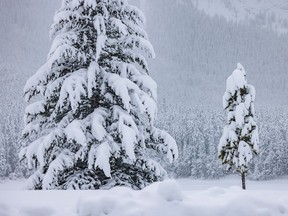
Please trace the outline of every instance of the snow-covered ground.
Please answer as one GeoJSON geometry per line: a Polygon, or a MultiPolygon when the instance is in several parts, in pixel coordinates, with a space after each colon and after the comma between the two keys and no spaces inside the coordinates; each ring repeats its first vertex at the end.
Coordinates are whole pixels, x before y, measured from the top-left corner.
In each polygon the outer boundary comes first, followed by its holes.
{"type": "Polygon", "coordinates": [[[219,215],[248,216],[288,215],[288,178],[270,181],[260,182],[247,182],[248,191],[243,191],[240,187],[240,178],[237,176],[232,176],[217,180],[194,180],[190,179],[170,180],[160,183],[155,183],[141,191],[132,191],[131,189],[120,187],[107,191],[100,190],[96,191],[28,191],[22,190],[25,181],[13,182],[7,182],[0,184],[0,216],[6,216],[99,216],[105,215],[116,216],[159,216],[163,215],[168,216],[184,215],[215,216],[219,215]]]}

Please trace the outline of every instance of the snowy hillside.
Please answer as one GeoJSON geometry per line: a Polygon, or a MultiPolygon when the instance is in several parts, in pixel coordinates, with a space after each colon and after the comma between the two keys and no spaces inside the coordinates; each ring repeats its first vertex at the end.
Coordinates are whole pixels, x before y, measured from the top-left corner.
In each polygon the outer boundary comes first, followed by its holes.
{"type": "Polygon", "coordinates": [[[200,10],[211,16],[223,16],[225,19],[230,20],[237,22],[256,22],[264,28],[271,29],[281,34],[288,32],[288,12],[287,14],[288,6],[288,2],[285,0],[237,0],[233,1],[223,0],[191,0],[194,6],[200,10]]]}
{"type": "MultiPolygon", "coordinates": [[[[287,95],[282,93],[287,90],[286,85],[287,81],[286,70],[288,62],[284,56],[288,56],[288,49],[281,44],[288,44],[288,38],[286,34],[280,37],[273,33],[262,29],[263,25],[257,21],[244,23],[245,25],[229,23],[218,17],[211,18],[205,14],[213,15],[217,13],[228,20],[238,19],[244,21],[244,17],[254,17],[265,12],[270,7],[268,11],[284,19],[287,14],[284,7],[288,4],[281,0],[273,1],[231,1],[217,0],[211,1],[205,0],[201,1],[167,0],[147,1],[133,0],[132,2],[144,9],[146,15],[148,35],[156,51],[156,59],[150,62],[152,74],[159,86],[158,92],[160,103],[164,100],[170,104],[174,102],[189,105],[194,105],[211,103],[220,107],[222,95],[225,89],[225,81],[235,66],[237,62],[241,62],[246,69],[251,81],[255,86],[257,93],[256,104],[267,105],[275,104],[287,105],[287,95]]],[[[48,33],[53,20],[53,16],[60,4],[59,0],[47,1],[43,0],[21,1],[14,1],[2,0],[0,4],[0,21],[1,25],[0,38],[0,72],[4,75],[0,81],[6,92],[0,95],[5,101],[6,95],[14,95],[15,104],[20,104],[19,111],[24,110],[22,94],[25,81],[44,63],[50,44],[48,33]]]]}
{"type": "MultiPolygon", "coordinates": [[[[288,56],[288,49],[283,44],[288,44],[288,37],[286,34],[279,36],[276,32],[265,29],[257,23],[249,22],[245,22],[235,23],[220,16],[211,17],[195,7],[190,1],[160,0],[146,3],[147,24],[149,35],[156,52],[156,60],[151,62],[152,74],[155,77],[159,87],[159,100],[165,99],[168,104],[176,103],[191,106],[201,104],[212,104],[221,108],[221,99],[225,89],[225,83],[226,79],[235,67],[237,62],[242,63],[245,68],[250,81],[256,88],[256,98],[255,102],[256,106],[287,105],[287,76],[286,69],[288,65],[286,56],[288,56]]],[[[213,1],[208,1],[211,3],[207,6],[214,8],[213,1]]]]}
{"type": "MultiPolygon", "coordinates": [[[[248,1],[203,0],[199,1],[193,0],[168,0],[146,1],[134,0],[130,2],[142,7],[146,14],[148,35],[156,51],[156,59],[150,62],[152,74],[159,86],[159,101],[167,100],[170,104],[174,101],[191,105],[211,103],[220,106],[222,95],[225,89],[225,80],[234,68],[237,62],[241,62],[246,69],[251,81],[255,85],[257,93],[256,104],[278,104],[287,105],[287,96],[282,92],[287,90],[286,85],[287,78],[286,74],[288,50],[283,44],[288,44],[288,38],[286,34],[280,37],[267,30],[263,30],[261,22],[261,14],[273,14],[281,20],[285,20],[288,15],[285,9],[287,5],[286,1],[260,1],[256,0],[248,1]],[[234,20],[245,21],[245,25],[238,26],[225,20],[234,20]],[[246,19],[252,20],[255,16],[259,17],[258,21],[246,22],[246,19]],[[213,16],[217,13],[225,19],[213,16]],[[212,19],[204,14],[212,15],[212,19]]],[[[7,95],[14,95],[15,104],[24,104],[22,96],[23,88],[26,81],[45,61],[49,48],[50,43],[48,35],[55,11],[59,8],[60,0],[47,1],[43,0],[19,1],[1,0],[0,5],[0,21],[1,25],[0,38],[0,73],[4,75],[0,81],[5,90],[1,98],[5,99],[7,95]]],[[[18,110],[24,110],[23,105],[18,110]]]]}

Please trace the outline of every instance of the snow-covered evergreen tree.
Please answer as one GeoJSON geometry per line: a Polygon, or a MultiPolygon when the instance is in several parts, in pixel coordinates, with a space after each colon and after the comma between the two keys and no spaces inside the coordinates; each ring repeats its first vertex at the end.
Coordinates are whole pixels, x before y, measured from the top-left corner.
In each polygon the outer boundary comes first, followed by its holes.
{"type": "Polygon", "coordinates": [[[110,188],[117,185],[124,185],[137,189],[142,188],[148,184],[163,179],[166,173],[160,164],[150,156],[154,151],[166,154],[170,162],[177,158],[178,152],[176,143],[170,135],[154,126],[157,109],[156,83],[149,75],[147,63],[144,54],[151,58],[155,56],[153,48],[148,39],[147,33],[143,29],[145,18],[139,9],[128,4],[127,0],[63,0],[62,6],[57,12],[54,18],[54,23],[51,28],[51,36],[53,43],[46,63],[27,82],[24,90],[26,101],[35,98],[39,100],[27,106],[25,113],[25,127],[23,131],[23,148],[19,156],[27,161],[29,168],[37,169],[28,181],[28,189],[87,189],[110,188]]]}
{"type": "Polygon", "coordinates": [[[5,150],[2,142],[0,142],[0,177],[1,177],[5,176],[6,172],[6,163],[5,150]]]}
{"type": "Polygon", "coordinates": [[[258,130],[254,117],[254,108],[255,90],[252,85],[247,84],[246,75],[245,71],[242,65],[238,62],[237,67],[233,72],[232,75],[228,77],[226,85],[226,91],[223,97],[223,108],[228,111],[228,119],[227,117],[228,124],[226,125],[218,147],[219,158],[221,159],[223,164],[227,164],[229,169],[234,166],[241,175],[242,177],[242,188],[245,189],[245,177],[249,169],[248,164],[251,160],[253,156],[253,153],[258,154],[259,150],[258,143],[259,143],[258,130]]]}

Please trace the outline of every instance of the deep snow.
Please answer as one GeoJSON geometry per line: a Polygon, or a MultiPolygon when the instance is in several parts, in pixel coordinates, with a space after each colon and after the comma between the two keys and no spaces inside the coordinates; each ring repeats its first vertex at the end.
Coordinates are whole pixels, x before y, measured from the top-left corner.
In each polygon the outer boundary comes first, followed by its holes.
{"type": "Polygon", "coordinates": [[[244,191],[239,187],[241,179],[237,176],[230,176],[223,179],[217,180],[195,180],[189,179],[169,180],[159,183],[155,183],[141,191],[134,191],[128,188],[119,187],[106,191],[102,190],[94,191],[31,191],[19,190],[24,185],[24,181],[16,182],[7,182],[0,184],[0,215],[3,216],[69,216],[92,216],[109,215],[114,216],[131,215],[136,216],[140,215],[155,216],[163,215],[168,216],[183,215],[189,215],[214,216],[221,215],[246,216],[283,215],[288,215],[288,178],[278,180],[259,182],[247,181],[248,190],[244,191]]]}

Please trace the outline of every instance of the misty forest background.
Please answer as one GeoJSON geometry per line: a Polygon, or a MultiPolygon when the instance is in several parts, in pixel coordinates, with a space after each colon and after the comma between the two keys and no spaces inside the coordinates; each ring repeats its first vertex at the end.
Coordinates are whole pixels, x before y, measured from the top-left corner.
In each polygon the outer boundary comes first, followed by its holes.
{"type": "MultiPolygon", "coordinates": [[[[156,59],[149,61],[151,75],[158,84],[158,118],[157,125],[166,130],[176,139],[179,150],[179,160],[173,165],[166,164],[166,168],[171,176],[175,177],[210,178],[218,178],[228,174],[217,157],[217,148],[227,116],[222,107],[222,97],[225,90],[226,80],[236,66],[238,61],[246,68],[248,82],[255,86],[256,92],[255,108],[260,140],[260,155],[255,158],[250,171],[249,178],[257,180],[277,178],[288,174],[288,87],[287,83],[288,55],[288,34],[275,30],[275,14],[266,15],[260,13],[249,21],[237,22],[218,15],[212,16],[198,9],[196,5],[187,0],[166,0],[148,1],[144,4],[137,0],[130,0],[143,9],[147,19],[146,29],[156,52],[156,59]]],[[[26,177],[30,174],[26,167],[18,163],[18,154],[21,132],[23,128],[23,117],[26,104],[23,98],[23,88],[27,79],[44,63],[50,47],[49,38],[49,29],[53,21],[53,15],[62,3],[58,0],[0,0],[0,87],[0,178],[8,178],[13,179],[26,177]]],[[[282,27],[288,29],[288,24],[282,21],[282,27]]]]}

